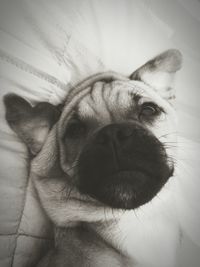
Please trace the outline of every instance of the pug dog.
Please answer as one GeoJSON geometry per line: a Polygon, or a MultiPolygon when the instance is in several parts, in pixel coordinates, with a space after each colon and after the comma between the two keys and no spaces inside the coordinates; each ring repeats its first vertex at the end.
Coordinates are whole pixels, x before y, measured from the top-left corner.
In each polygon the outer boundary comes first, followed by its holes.
{"type": "Polygon", "coordinates": [[[170,49],[152,59],[135,71],[128,77],[112,72],[100,73],[86,79],[70,90],[63,105],[55,106],[49,103],[42,102],[33,107],[28,101],[17,95],[11,94],[6,95],[4,99],[6,110],[6,119],[9,125],[26,145],[31,156],[30,173],[33,182],[40,202],[44,210],[55,226],[55,244],[51,251],[40,260],[38,267],[84,267],[88,266],[97,267],[107,266],[112,267],[170,267],[175,266],[176,258],[176,250],[179,243],[179,226],[176,217],[175,204],[173,200],[173,188],[176,175],[176,114],[173,104],[174,97],[173,84],[175,73],[181,68],[182,60],[181,53],[175,49],[170,49]]]}

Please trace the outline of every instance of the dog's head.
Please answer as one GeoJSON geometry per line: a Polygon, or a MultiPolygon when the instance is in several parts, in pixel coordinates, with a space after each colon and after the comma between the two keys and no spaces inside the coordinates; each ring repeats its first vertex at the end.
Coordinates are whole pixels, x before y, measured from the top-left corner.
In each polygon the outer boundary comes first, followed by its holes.
{"type": "Polygon", "coordinates": [[[113,73],[107,73],[96,75],[84,81],[71,91],[67,97],[62,111],[57,107],[47,103],[40,103],[33,108],[28,102],[16,95],[7,95],[5,99],[7,120],[11,127],[27,145],[31,154],[41,158],[45,158],[52,140],[54,148],[47,157],[49,161],[54,160],[71,185],[81,194],[96,200],[104,205],[114,208],[127,209],[134,209],[148,202],[154,197],[173,174],[174,168],[173,158],[176,127],[175,122],[175,113],[172,105],[173,97],[172,83],[174,75],[181,65],[181,54],[176,50],[168,50],[147,63],[134,72],[129,78],[113,73]],[[52,127],[55,134],[51,135],[49,133],[52,127]]]}

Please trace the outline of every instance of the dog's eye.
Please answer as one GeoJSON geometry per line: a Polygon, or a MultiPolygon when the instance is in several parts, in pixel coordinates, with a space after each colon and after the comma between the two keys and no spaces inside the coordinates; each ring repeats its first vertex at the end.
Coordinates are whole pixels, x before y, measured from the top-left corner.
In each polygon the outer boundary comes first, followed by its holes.
{"type": "Polygon", "coordinates": [[[86,130],[86,128],[84,124],[84,123],[77,119],[72,119],[74,120],[71,120],[67,126],[65,134],[65,138],[78,138],[82,136],[82,134],[83,136],[86,130]]]}
{"type": "Polygon", "coordinates": [[[145,102],[147,103],[143,103],[141,107],[139,116],[146,117],[151,117],[155,115],[160,115],[158,114],[162,111],[160,109],[155,103],[151,102],[145,102]]]}

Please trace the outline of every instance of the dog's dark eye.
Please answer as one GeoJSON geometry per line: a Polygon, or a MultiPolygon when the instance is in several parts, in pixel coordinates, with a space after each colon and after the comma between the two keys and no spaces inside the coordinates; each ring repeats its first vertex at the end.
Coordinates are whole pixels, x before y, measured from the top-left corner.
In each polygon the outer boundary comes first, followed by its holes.
{"type": "Polygon", "coordinates": [[[140,111],[140,112],[139,116],[146,117],[153,117],[151,116],[160,115],[158,114],[162,111],[161,110],[155,103],[151,102],[147,102],[143,104],[142,105],[140,111]]]}
{"type": "Polygon", "coordinates": [[[84,123],[77,119],[72,119],[74,120],[71,120],[67,126],[65,134],[65,138],[78,138],[84,135],[86,130],[86,128],[84,124],[84,123]]]}

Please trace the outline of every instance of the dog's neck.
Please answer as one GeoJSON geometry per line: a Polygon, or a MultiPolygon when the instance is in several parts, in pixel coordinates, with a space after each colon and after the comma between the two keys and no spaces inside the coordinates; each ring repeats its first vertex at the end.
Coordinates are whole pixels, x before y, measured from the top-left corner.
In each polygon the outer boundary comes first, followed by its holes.
{"type": "MultiPolygon", "coordinates": [[[[102,253],[108,252],[107,258],[108,262],[105,262],[105,266],[112,261],[112,265],[108,266],[116,266],[161,267],[170,267],[174,265],[177,243],[179,232],[178,224],[175,220],[175,217],[171,208],[173,205],[173,198],[172,193],[169,189],[174,181],[170,181],[168,185],[163,190],[153,201],[135,211],[130,211],[122,212],[120,217],[116,217],[113,211],[113,219],[103,222],[85,222],[83,223],[77,222],[67,228],[56,228],[56,243],[64,247],[69,237],[69,233],[74,235],[74,242],[83,242],[82,246],[85,253],[98,247],[102,247],[102,253]],[[80,232],[80,227],[85,230],[80,232]],[[86,233],[81,235],[76,233],[86,233]]],[[[94,256],[90,261],[96,260],[93,266],[98,266],[98,255],[90,253],[94,256]]]]}

